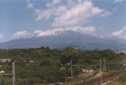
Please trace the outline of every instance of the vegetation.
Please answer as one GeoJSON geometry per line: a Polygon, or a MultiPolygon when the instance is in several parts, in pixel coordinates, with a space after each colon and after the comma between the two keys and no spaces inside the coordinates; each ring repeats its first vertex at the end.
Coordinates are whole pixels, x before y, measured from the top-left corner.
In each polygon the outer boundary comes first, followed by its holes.
{"type": "MultiPolygon", "coordinates": [[[[0,70],[4,70],[6,74],[7,73],[11,73],[12,70],[11,65],[14,60],[16,63],[16,85],[33,85],[36,83],[40,83],[38,84],[45,83],[50,83],[61,82],[65,82],[66,78],[71,76],[70,65],[70,60],[74,61],[73,62],[73,76],[77,76],[78,74],[82,73],[82,69],[94,69],[96,72],[99,68],[99,59],[102,59],[102,62],[105,58],[107,62],[107,71],[118,70],[123,69],[122,63],[119,63],[123,60],[121,59],[126,56],[125,54],[121,53],[122,54],[117,54],[111,50],[108,49],[104,50],[98,50],[98,49],[86,51],[78,51],[75,49],[71,47],[67,47],[67,48],[63,50],[51,49],[47,47],[40,47],[42,48],[38,48],[20,49],[1,49],[0,52],[0,59],[11,59],[11,62],[8,62],[4,63],[0,62],[1,67],[0,70]]],[[[3,76],[5,85],[12,85],[12,81],[11,76],[3,76]]],[[[1,79],[0,82],[1,84],[1,79]]],[[[102,63],[103,65],[103,62],[102,63]]]]}
{"type": "Polygon", "coordinates": [[[126,73],[117,80],[123,84],[126,84],[126,73]]]}
{"type": "Polygon", "coordinates": [[[109,85],[126,85],[126,73],[125,73],[120,77],[118,77],[120,78],[109,85]]]}

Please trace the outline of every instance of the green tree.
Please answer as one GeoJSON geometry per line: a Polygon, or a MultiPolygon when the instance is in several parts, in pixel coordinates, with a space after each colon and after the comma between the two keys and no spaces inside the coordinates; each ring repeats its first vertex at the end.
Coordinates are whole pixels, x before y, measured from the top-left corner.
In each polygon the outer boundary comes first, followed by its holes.
{"type": "Polygon", "coordinates": [[[61,58],[60,59],[62,63],[63,64],[70,63],[70,60],[74,61],[73,62],[73,64],[77,63],[79,55],[78,51],[75,49],[71,47],[68,47],[64,50],[63,51],[61,54],[61,58]]]}

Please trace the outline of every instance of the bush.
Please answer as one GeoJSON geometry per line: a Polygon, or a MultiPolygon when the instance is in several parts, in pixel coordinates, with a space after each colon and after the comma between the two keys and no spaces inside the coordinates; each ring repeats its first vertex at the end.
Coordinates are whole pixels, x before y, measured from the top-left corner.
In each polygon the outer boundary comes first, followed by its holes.
{"type": "Polygon", "coordinates": [[[126,83],[126,73],[117,80],[122,83],[126,83]]]}

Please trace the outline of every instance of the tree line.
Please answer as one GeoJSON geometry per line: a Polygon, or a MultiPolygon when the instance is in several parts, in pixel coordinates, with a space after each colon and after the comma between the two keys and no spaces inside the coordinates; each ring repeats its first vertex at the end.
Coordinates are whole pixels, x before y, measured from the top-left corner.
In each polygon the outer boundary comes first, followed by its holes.
{"type": "MultiPolygon", "coordinates": [[[[108,62],[107,63],[107,71],[118,70],[123,69],[122,63],[121,62],[122,60],[126,55],[122,53],[118,54],[117,54],[113,51],[109,49],[103,50],[94,49],[96,50],[90,50],[86,51],[86,50],[79,51],[71,47],[68,47],[63,50],[53,49],[48,48],[50,47],[41,47],[39,48],[20,49],[1,49],[0,52],[0,59],[5,59],[3,58],[11,59],[11,62],[8,62],[4,63],[0,62],[1,67],[0,70],[5,70],[6,73],[11,73],[11,64],[14,60],[16,63],[16,85],[32,85],[36,83],[40,84],[45,83],[64,82],[65,82],[66,78],[71,76],[70,71],[70,60],[74,61],[73,62],[73,65],[81,65],[77,67],[73,67],[73,75],[75,76],[81,73],[82,73],[82,69],[90,69],[98,70],[99,68],[99,59],[104,60],[105,58],[108,62]],[[120,63],[117,63],[118,62],[120,63]]],[[[6,85],[12,85],[11,83],[12,81],[11,76],[4,76],[4,78],[6,85]]]]}

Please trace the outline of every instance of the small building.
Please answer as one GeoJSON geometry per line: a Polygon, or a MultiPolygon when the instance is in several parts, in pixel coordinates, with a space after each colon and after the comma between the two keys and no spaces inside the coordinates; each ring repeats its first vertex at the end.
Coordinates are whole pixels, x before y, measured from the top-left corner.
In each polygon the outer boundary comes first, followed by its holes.
{"type": "Polygon", "coordinates": [[[126,50],[118,50],[120,51],[116,51],[114,52],[118,54],[122,53],[126,54],[126,50]]]}
{"type": "Polygon", "coordinates": [[[61,69],[59,70],[66,69],[64,66],[59,68],[61,69]]]}
{"type": "Polygon", "coordinates": [[[0,74],[5,74],[5,71],[3,69],[1,72],[0,70],[0,74]]]}
{"type": "Polygon", "coordinates": [[[35,61],[31,60],[30,59],[29,63],[33,63],[35,61]]]}
{"type": "Polygon", "coordinates": [[[94,70],[92,69],[82,69],[83,74],[84,73],[89,72],[94,72],[94,70]]]}
{"type": "Polygon", "coordinates": [[[0,62],[4,62],[3,63],[7,62],[11,62],[11,59],[0,59],[0,62]]]}

